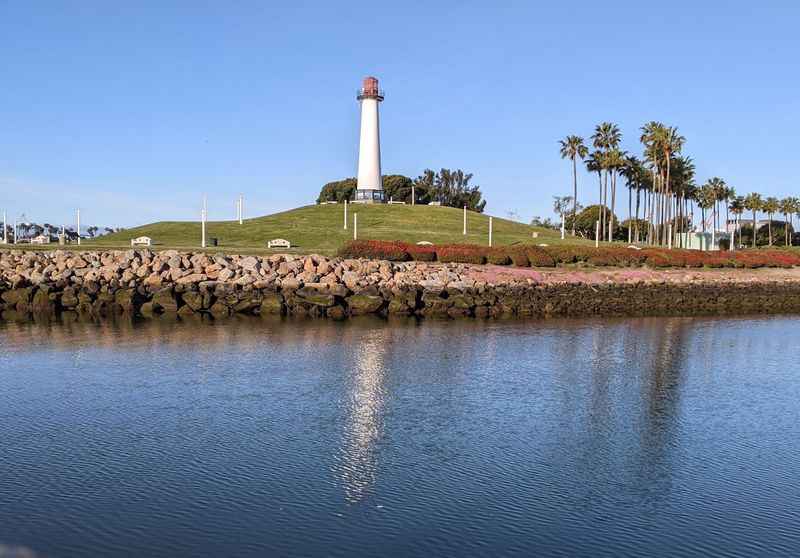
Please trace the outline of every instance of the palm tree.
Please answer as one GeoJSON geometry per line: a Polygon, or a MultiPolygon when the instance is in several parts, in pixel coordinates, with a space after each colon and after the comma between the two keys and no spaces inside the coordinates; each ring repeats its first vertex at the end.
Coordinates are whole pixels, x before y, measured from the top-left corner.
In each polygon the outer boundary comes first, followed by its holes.
{"type": "Polygon", "coordinates": [[[607,169],[611,172],[611,200],[608,233],[608,241],[613,240],[614,222],[616,195],[616,180],[617,174],[625,167],[626,159],[625,161],[626,154],[617,147],[612,147],[606,154],[607,169]]]}
{"type": "Polygon", "coordinates": [[[790,246],[790,238],[789,229],[791,222],[791,216],[794,211],[794,198],[789,197],[779,200],[779,211],[783,214],[785,223],[784,224],[784,246],[790,246]]]}
{"type": "Polygon", "coordinates": [[[761,195],[757,193],[751,193],[744,198],[744,207],[748,210],[752,211],[753,219],[753,248],[757,248],[757,212],[762,209],[763,201],[761,195]]]}
{"type": "Polygon", "coordinates": [[[571,135],[560,141],[560,152],[562,159],[571,159],[573,166],[573,199],[572,222],[572,236],[574,237],[576,233],[575,228],[577,209],[577,158],[584,159],[588,154],[588,149],[585,145],[582,137],[575,135],[571,135]]]}
{"type": "Polygon", "coordinates": [[[592,172],[596,172],[599,180],[599,193],[600,215],[602,222],[603,205],[603,201],[602,197],[603,193],[603,182],[602,175],[604,167],[604,156],[602,152],[598,150],[594,150],[586,160],[585,163],[587,171],[592,172]]]}
{"type": "Polygon", "coordinates": [[[730,211],[736,216],[736,223],[732,237],[731,247],[735,246],[735,234],[738,229],[739,232],[739,243],[741,246],[742,240],[742,232],[740,223],[741,217],[745,209],[744,198],[739,196],[733,198],[730,205],[730,211]]]}
{"type": "MultiPolygon", "coordinates": [[[[595,131],[592,137],[593,146],[602,154],[599,160],[603,175],[601,190],[601,229],[605,235],[606,213],[610,169],[609,162],[609,151],[618,147],[622,136],[618,126],[609,122],[603,122],[595,127],[595,131]]],[[[611,240],[610,235],[608,240],[611,240]]]]}
{"type": "MultiPolygon", "coordinates": [[[[714,207],[716,203],[716,193],[713,186],[710,181],[696,191],[696,201],[701,210],[701,221],[703,236],[703,245],[707,247],[705,243],[706,221],[706,210],[714,207]]],[[[713,217],[712,219],[712,228],[713,226],[713,217]]]]}
{"type": "Polygon", "coordinates": [[[772,227],[771,229],[774,213],[778,211],[780,206],[778,198],[773,197],[768,197],[763,203],[762,209],[767,213],[768,219],[769,246],[773,246],[772,227]]]}
{"type": "Polygon", "coordinates": [[[629,224],[633,223],[634,227],[628,226],[628,242],[630,243],[634,241],[639,242],[639,220],[640,198],[641,190],[647,188],[648,184],[648,173],[641,160],[634,156],[628,156],[622,169],[621,173],[626,180],[629,192],[629,224]],[[632,190],[636,188],[636,196],[635,219],[632,204],[632,190]]]}

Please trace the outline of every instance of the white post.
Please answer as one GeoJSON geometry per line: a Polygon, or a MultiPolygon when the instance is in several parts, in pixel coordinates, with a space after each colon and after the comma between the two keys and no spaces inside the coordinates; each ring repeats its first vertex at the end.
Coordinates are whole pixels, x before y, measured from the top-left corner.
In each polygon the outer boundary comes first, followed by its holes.
{"type": "Polygon", "coordinates": [[[347,215],[348,201],[346,198],[344,201],[344,227],[343,225],[344,230],[347,230],[347,223],[348,219],[347,215]]]}
{"type": "Polygon", "coordinates": [[[599,244],[600,226],[600,222],[598,219],[596,222],[596,243],[595,241],[596,248],[599,248],[599,244]]]}
{"type": "Polygon", "coordinates": [[[415,205],[415,187],[413,183],[412,184],[411,190],[412,190],[411,195],[412,201],[411,199],[411,204],[412,206],[415,205]]]}
{"type": "Polygon", "coordinates": [[[561,218],[561,240],[565,240],[565,221],[564,214],[562,211],[561,218]]]}
{"type": "Polygon", "coordinates": [[[240,194],[239,201],[239,224],[242,225],[243,223],[243,196],[244,195],[240,194]]]}
{"type": "Polygon", "coordinates": [[[7,220],[6,213],[4,210],[3,215],[3,237],[4,241],[3,242],[4,244],[8,244],[7,231],[7,220]]]}
{"type": "Polygon", "coordinates": [[[467,235],[467,207],[468,206],[464,205],[463,212],[463,235],[467,235]]]}
{"type": "Polygon", "coordinates": [[[78,236],[77,241],[77,245],[80,246],[80,242],[81,238],[80,233],[80,211],[78,208],[77,213],[77,232],[78,236]]]}
{"type": "Polygon", "coordinates": [[[15,217],[14,226],[14,232],[13,230],[14,236],[14,244],[17,244],[17,239],[18,235],[17,228],[18,225],[17,220],[15,217]]]}
{"type": "Polygon", "coordinates": [[[354,214],[354,220],[353,231],[354,237],[353,235],[354,240],[357,240],[357,213],[354,214]]]}
{"type": "Polygon", "coordinates": [[[205,195],[203,198],[203,207],[201,211],[201,247],[204,248],[206,247],[206,223],[207,203],[207,199],[205,195]]]}
{"type": "Polygon", "coordinates": [[[493,225],[493,221],[491,215],[489,218],[489,247],[492,247],[492,241],[493,225]]]}
{"type": "Polygon", "coordinates": [[[672,249],[673,238],[672,235],[672,223],[668,223],[668,249],[672,249]]]}

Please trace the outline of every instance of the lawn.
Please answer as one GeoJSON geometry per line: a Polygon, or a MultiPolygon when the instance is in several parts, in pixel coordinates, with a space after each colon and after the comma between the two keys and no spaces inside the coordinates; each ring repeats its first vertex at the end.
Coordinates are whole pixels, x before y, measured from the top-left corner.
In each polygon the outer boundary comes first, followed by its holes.
{"type": "MultiPolygon", "coordinates": [[[[348,230],[343,229],[343,204],[307,206],[276,214],[245,220],[241,226],[235,221],[216,221],[206,223],[207,239],[218,238],[218,250],[245,253],[267,253],[266,242],[280,237],[289,240],[295,252],[333,254],[345,242],[353,238],[353,217],[358,214],[358,239],[397,240],[414,242],[487,244],[489,216],[468,211],[467,222],[468,235],[462,235],[463,211],[455,208],[420,205],[348,205],[348,230]]],[[[132,228],[92,240],[83,240],[80,248],[130,248],[130,239],[140,236],[147,236],[153,239],[153,249],[199,249],[202,229],[199,222],[174,222],[164,221],[132,228]]],[[[504,245],[522,242],[556,244],[564,242],[588,242],[569,238],[562,242],[558,232],[499,218],[493,218],[493,244],[504,245]],[[538,238],[533,238],[533,232],[538,233],[538,238]]]]}

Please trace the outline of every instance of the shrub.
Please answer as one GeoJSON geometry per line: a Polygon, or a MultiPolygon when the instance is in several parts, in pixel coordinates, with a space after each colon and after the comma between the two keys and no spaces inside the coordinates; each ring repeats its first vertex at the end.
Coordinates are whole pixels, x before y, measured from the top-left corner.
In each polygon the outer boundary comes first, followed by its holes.
{"type": "Polygon", "coordinates": [[[486,257],[487,263],[491,264],[500,265],[509,265],[512,261],[509,251],[505,248],[487,248],[485,253],[486,257]]]}
{"type": "Polygon", "coordinates": [[[476,245],[420,245],[389,241],[364,240],[347,242],[337,253],[344,258],[364,258],[397,261],[413,260],[482,264],[487,262],[498,265],[552,267],[560,263],[568,264],[585,261],[598,266],[633,267],[645,264],[652,267],[668,267],[713,268],[736,267],[740,268],[781,267],[788,268],[800,265],[800,251],[781,249],[748,250],[735,252],[723,251],[707,252],[683,249],[647,248],[639,250],[618,246],[606,246],[599,248],[588,246],[566,246],[544,247],[529,245],[504,246],[488,248],[476,245]]]}
{"type": "Polygon", "coordinates": [[[378,259],[392,261],[405,261],[410,258],[409,254],[406,250],[404,244],[399,242],[393,242],[369,240],[355,240],[347,243],[339,250],[338,255],[343,258],[359,258],[378,259]]]}
{"type": "Polygon", "coordinates": [[[556,261],[543,247],[533,246],[524,247],[525,254],[530,262],[530,265],[534,267],[555,267],[556,261]]]}
{"type": "Polygon", "coordinates": [[[588,250],[582,247],[576,246],[556,246],[552,247],[540,247],[552,257],[557,264],[571,264],[588,260],[589,256],[588,250]]]}
{"type": "Polygon", "coordinates": [[[436,251],[437,259],[441,262],[467,263],[478,264],[482,264],[486,262],[486,256],[483,248],[473,245],[444,245],[436,247],[436,251]]]}
{"type": "Polygon", "coordinates": [[[510,254],[511,261],[514,266],[519,267],[529,267],[531,264],[528,255],[524,249],[519,247],[511,249],[510,254]]]}
{"type": "Polygon", "coordinates": [[[647,260],[647,253],[641,250],[636,250],[625,247],[605,247],[592,249],[587,258],[588,263],[598,266],[610,266],[629,267],[642,265],[647,260]]]}
{"type": "Polygon", "coordinates": [[[432,245],[403,244],[403,246],[412,260],[430,262],[436,260],[436,247],[432,245]]]}

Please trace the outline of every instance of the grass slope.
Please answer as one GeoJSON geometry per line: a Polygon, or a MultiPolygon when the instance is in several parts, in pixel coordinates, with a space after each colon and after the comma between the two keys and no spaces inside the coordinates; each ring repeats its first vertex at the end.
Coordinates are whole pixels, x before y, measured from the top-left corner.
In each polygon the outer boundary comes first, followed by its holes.
{"type": "MultiPolygon", "coordinates": [[[[378,205],[348,205],[348,230],[343,230],[343,204],[307,206],[263,217],[245,220],[241,226],[235,221],[208,222],[206,226],[207,238],[219,238],[219,250],[253,253],[267,252],[266,242],[277,237],[290,240],[296,252],[332,254],[345,242],[353,238],[353,215],[358,214],[358,239],[399,240],[411,242],[426,241],[434,243],[465,243],[486,244],[488,240],[488,216],[468,211],[467,223],[468,235],[462,235],[463,211],[455,208],[430,206],[378,205]]],[[[157,222],[82,242],[82,247],[129,247],[131,238],[147,235],[153,239],[155,249],[198,249],[202,230],[199,222],[157,222]]],[[[493,244],[500,245],[521,242],[534,242],[532,231],[539,232],[539,237],[535,242],[553,244],[562,243],[557,232],[498,218],[493,218],[493,244]]]]}

